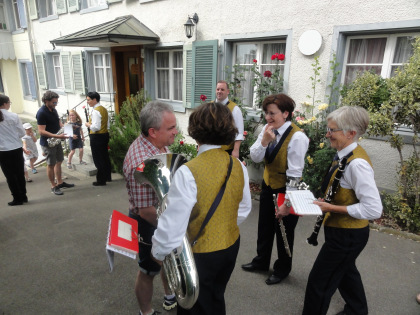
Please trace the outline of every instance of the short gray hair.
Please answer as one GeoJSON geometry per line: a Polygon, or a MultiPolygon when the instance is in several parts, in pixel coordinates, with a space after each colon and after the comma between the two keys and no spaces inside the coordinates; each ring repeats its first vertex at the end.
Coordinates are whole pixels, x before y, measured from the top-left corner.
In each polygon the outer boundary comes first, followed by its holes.
{"type": "Polygon", "coordinates": [[[157,101],[152,101],[146,104],[143,108],[140,113],[140,120],[141,130],[143,134],[147,137],[149,135],[148,130],[151,128],[160,129],[162,123],[163,115],[166,112],[173,113],[173,109],[172,106],[164,102],[155,100],[157,101]]]}
{"type": "Polygon", "coordinates": [[[363,108],[358,106],[343,106],[330,113],[327,117],[327,121],[334,121],[337,125],[338,128],[343,130],[343,132],[352,131],[356,132],[355,140],[356,140],[365,133],[368,127],[369,123],[369,115],[367,111],[363,108]]]}

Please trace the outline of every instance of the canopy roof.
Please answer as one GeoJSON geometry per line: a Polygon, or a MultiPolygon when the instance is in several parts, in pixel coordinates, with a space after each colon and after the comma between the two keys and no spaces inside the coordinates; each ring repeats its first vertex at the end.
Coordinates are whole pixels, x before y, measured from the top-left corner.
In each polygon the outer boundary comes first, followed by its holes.
{"type": "Polygon", "coordinates": [[[100,24],[72,34],[60,37],[50,41],[55,46],[67,46],[90,47],[107,47],[133,45],[156,43],[159,39],[157,35],[133,16],[131,15],[116,17],[114,20],[100,24]]]}

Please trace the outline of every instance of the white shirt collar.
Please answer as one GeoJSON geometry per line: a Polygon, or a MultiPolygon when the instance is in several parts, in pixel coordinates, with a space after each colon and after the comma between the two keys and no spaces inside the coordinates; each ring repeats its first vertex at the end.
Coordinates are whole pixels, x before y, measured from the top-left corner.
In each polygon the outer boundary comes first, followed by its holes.
{"type": "Polygon", "coordinates": [[[358,144],[355,142],[352,143],[346,147],[342,149],[343,150],[337,152],[339,159],[343,158],[345,156],[355,149],[356,148],[358,144]]]}
{"type": "Polygon", "coordinates": [[[225,105],[229,102],[229,98],[227,97],[226,99],[222,101],[218,101],[216,97],[216,102],[218,102],[224,105],[225,105]]]}
{"type": "Polygon", "coordinates": [[[199,148],[197,156],[198,155],[199,155],[204,152],[209,150],[214,149],[221,148],[221,146],[220,145],[216,145],[204,144],[205,145],[200,145],[199,148]]]}
{"type": "Polygon", "coordinates": [[[278,132],[280,136],[283,135],[283,134],[291,124],[291,121],[286,121],[281,127],[277,129],[278,132]]]}

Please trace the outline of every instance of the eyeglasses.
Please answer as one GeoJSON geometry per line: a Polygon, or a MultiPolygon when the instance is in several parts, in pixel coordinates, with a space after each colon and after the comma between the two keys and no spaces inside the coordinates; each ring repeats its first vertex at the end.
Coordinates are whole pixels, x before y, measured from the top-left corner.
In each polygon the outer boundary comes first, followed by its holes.
{"type": "Polygon", "coordinates": [[[57,105],[59,103],[57,102],[52,102],[53,105],[57,105]]]}
{"type": "Polygon", "coordinates": [[[333,133],[337,131],[341,131],[344,129],[337,129],[339,128],[335,129],[334,129],[327,127],[326,130],[327,135],[329,133],[333,133]]]}
{"type": "Polygon", "coordinates": [[[263,113],[267,116],[269,116],[273,117],[279,113],[280,113],[280,111],[276,113],[271,112],[267,112],[263,113]]]}

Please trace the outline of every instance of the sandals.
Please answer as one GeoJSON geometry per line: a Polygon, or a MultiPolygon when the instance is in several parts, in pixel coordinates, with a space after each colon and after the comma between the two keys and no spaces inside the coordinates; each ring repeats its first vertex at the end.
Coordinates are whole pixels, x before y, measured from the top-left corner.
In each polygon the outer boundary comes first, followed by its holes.
{"type": "Polygon", "coordinates": [[[26,177],[26,182],[32,182],[32,179],[28,177],[27,179],[26,177]]]}
{"type": "Polygon", "coordinates": [[[80,163],[80,165],[87,165],[87,163],[85,161],[81,160],[80,163]]]}
{"type": "Polygon", "coordinates": [[[72,169],[72,164],[71,163],[67,163],[67,167],[68,169],[72,169]]]}

